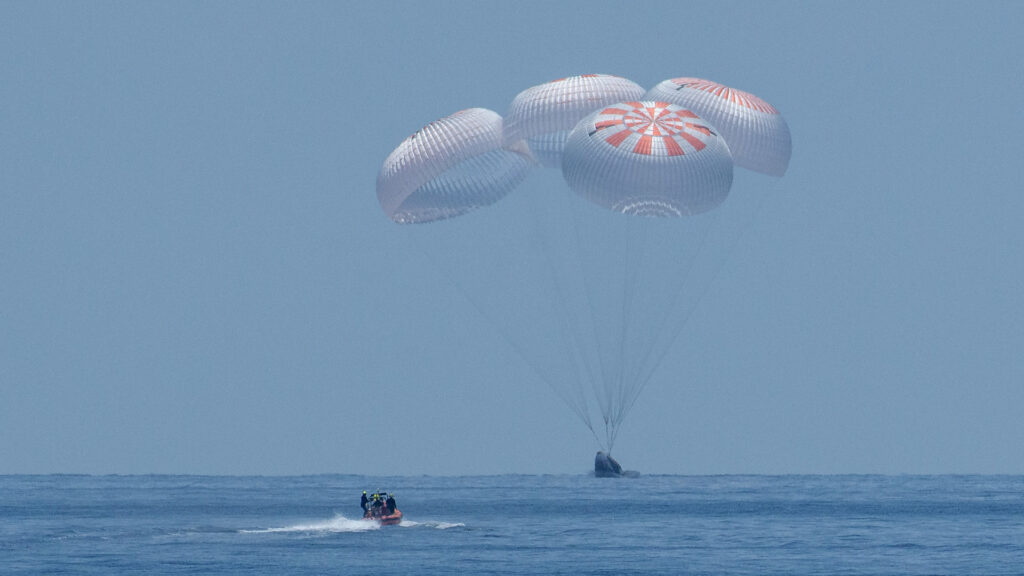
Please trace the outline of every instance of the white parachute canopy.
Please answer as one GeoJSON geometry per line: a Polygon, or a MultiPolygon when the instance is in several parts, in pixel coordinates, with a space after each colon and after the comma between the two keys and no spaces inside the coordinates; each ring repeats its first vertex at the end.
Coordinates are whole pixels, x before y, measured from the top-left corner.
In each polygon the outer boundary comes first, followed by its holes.
{"type": "Polygon", "coordinates": [[[420,223],[459,216],[477,208],[497,202],[522,181],[533,162],[523,147],[502,148],[502,117],[495,112],[481,108],[472,108],[457,112],[427,125],[404,140],[385,160],[377,177],[377,193],[380,204],[386,215],[397,223],[420,223]]]}
{"type": "Polygon", "coordinates": [[[510,145],[522,140],[526,141],[532,152],[545,167],[560,168],[562,151],[568,134],[584,116],[601,107],[615,102],[639,99],[644,93],[644,89],[639,85],[627,79],[616,76],[601,74],[586,74],[555,80],[526,89],[514,98],[505,117],[504,144],[510,145]]]}
{"type": "Polygon", "coordinates": [[[643,99],[665,101],[691,110],[717,127],[729,147],[736,165],[757,172],[773,176],[783,176],[787,168],[791,154],[791,137],[787,123],[775,107],[754,95],[707,80],[687,77],[682,77],[663,81],[647,92],[643,99]]]}

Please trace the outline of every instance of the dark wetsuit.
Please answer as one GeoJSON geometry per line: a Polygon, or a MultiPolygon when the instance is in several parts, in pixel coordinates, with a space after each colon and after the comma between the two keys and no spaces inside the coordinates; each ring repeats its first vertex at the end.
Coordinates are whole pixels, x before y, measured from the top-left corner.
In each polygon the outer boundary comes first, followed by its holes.
{"type": "Polygon", "coordinates": [[[389,514],[393,514],[396,509],[396,502],[393,497],[389,496],[386,501],[387,510],[389,514]]]}
{"type": "Polygon", "coordinates": [[[364,516],[368,509],[368,503],[369,501],[366,494],[364,493],[361,498],[361,507],[364,512],[364,516]]]}

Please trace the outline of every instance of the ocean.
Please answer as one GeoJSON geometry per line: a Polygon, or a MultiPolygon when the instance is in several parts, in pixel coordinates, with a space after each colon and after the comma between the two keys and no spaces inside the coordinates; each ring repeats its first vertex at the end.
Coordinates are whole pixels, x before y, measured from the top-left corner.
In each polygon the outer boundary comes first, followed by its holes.
{"type": "Polygon", "coordinates": [[[364,574],[562,574],[855,575],[1024,575],[1024,476],[680,476],[644,475],[637,478],[601,479],[582,474],[442,477],[329,475],[287,477],[0,475],[0,575],[78,574],[273,574],[277,575],[364,574]],[[401,525],[386,527],[360,520],[359,497],[362,490],[394,492],[405,519],[401,525]]]}

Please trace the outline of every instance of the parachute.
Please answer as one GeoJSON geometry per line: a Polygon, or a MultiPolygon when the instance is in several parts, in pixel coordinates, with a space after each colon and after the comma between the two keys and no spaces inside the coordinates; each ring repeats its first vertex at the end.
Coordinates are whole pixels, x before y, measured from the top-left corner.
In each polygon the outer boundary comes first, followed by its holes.
{"type": "Polygon", "coordinates": [[[711,126],[691,111],[663,102],[634,102],[615,104],[595,111],[581,121],[570,134],[563,157],[563,174],[571,189],[595,203],[625,214],[664,216],[702,213],[719,205],[725,198],[732,184],[733,168],[728,147],[711,126]]]}
{"type": "Polygon", "coordinates": [[[691,110],[717,127],[728,144],[736,165],[757,172],[773,176],[783,176],[787,168],[791,153],[791,138],[787,123],[775,107],[752,94],[731,88],[715,82],[696,78],[683,77],[663,81],[646,93],[644,99],[662,100],[691,110]]]}
{"type": "Polygon", "coordinates": [[[454,217],[496,202],[522,181],[531,163],[528,152],[524,147],[501,148],[503,125],[501,115],[483,108],[473,108],[460,111],[425,126],[407,138],[387,157],[378,175],[377,186],[378,201],[387,216],[397,223],[421,223],[454,217]]]}
{"type": "Polygon", "coordinates": [[[569,133],[583,117],[599,107],[619,101],[639,99],[644,93],[644,88],[626,78],[602,74],[588,74],[563,78],[526,89],[514,98],[506,115],[504,143],[511,146],[524,139],[532,152],[545,167],[561,168],[561,154],[569,133]]]}
{"type": "MultiPolygon", "coordinates": [[[[377,180],[377,196],[386,215],[397,223],[427,225],[405,227],[415,248],[422,251],[586,426],[603,449],[610,452],[625,419],[666,356],[765,195],[732,188],[736,149],[747,156],[745,162],[778,172],[782,153],[764,142],[781,142],[785,124],[780,115],[771,137],[760,135],[767,123],[732,123],[728,133],[705,112],[678,103],[678,98],[644,97],[642,87],[622,77],[593,74],[561,79],[530,88],[515,97],[505,118],[485,109],[465,110],[429,124],[405,141],[384,161],[377,180]]],[[[785,163],[789,157],[788,132],[785,128],[785,163]]]]}

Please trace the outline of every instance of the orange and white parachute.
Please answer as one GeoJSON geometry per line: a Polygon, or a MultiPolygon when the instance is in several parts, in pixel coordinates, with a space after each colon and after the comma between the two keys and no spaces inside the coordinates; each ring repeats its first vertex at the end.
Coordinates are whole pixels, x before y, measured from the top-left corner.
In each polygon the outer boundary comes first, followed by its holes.
{"type": "Polygon", "coordinates": [[[791,154],[791,138],[787,123],[775,107],[754,95],[707,80],[687,77],[664,80],[646,93],[644,99],[665,101],[691,110],[717,127],[729,147],[735,164],[753,171],[773,176],[783,176],[787,168],[791,154]]]}
{"type": "Polygon", "coordinates": [[[729,149],[714,127],[691,111],[665,102],[649,101],[628,101],[596,110],[581,121],[569,136],[563,156],[563,174],[571,189],[592,202],[621,213],[652,216],[679,216],[701,213],[720,205],[728,194],[733,178],[733,167],[729,149]]]}

